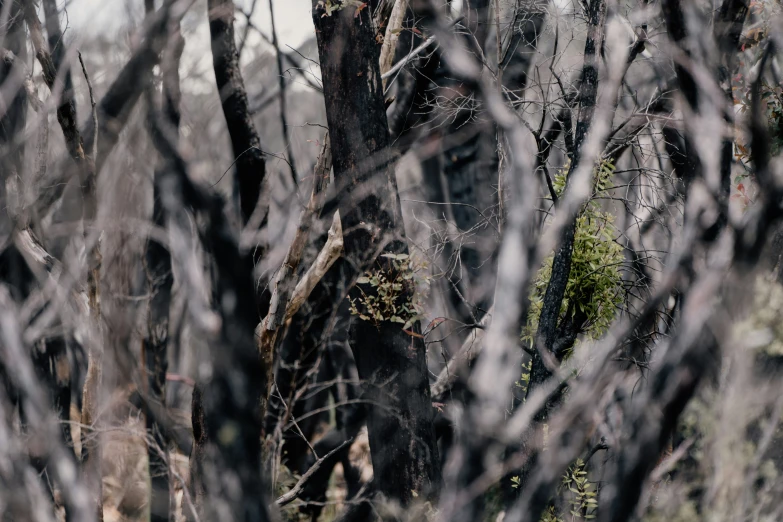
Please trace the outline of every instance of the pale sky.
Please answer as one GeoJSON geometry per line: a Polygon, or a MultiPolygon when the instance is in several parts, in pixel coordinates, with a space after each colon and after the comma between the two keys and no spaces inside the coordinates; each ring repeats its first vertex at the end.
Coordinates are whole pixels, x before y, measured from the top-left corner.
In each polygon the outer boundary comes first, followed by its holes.
{"type": "MultiPolygon", "coordinates": [[[[118,29],[127,21],[128,5],[133,6],[140,14],[144,0],[69,0],[67,4],[68,21],[71,29],[79,33],[102,32],[109,33],[118,29]]],[[[296,47],[314,34],[311,12],[311,0],[273,0],[278,37],[283,46],[287,44],[296,47]]],[[[268,0],[258,0],[253,23],[271,35],[268,0]]],[[[206,21],[206,1],[198,0],[191,9],[192,15],[203,14],[206,21]]],[[[248,10],[252,0],[235,0],[236,5],[248,10]]],[[[58,0],[58,4],[67,3],[62,0],[58,0]]]]}

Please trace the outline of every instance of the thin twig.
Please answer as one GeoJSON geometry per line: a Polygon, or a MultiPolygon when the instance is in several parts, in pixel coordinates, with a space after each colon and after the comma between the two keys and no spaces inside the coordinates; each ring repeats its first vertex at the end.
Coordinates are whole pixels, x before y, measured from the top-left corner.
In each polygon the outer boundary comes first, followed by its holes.
{"type": "Polygon", "coordinates": [[[282,135],[286,149],[291,176],[294,185],[294,189],[298,192],[298,179],[292,147],[291,141],[288,132],[286,109],[286,98],[285,93],[286,87],[282,60],[283,54],[279,46],[276,29],[273,4],[273,0],[269,0],[269,4],[272,35],[272,43],[274,47],[278,72],[278,78],[279,90],[278,94],[280,106],[280,114],[282,135]]]}
{"type": "Polygon", "coordinates": [[[276,499],[275,504],[279,507],[285,506],[297,499],[302,492],[304,487],[312,476],[321,466],[325,461],[338,452],[353,441],[353,438],[349,438],[336,448],[317,460],[299,480],[295,486],[290,490],[276,499]]]}
{"type": "Polygon", "coordinates": [[[88,87],[89,95],[91,105],[93,125],[96,130],[93,136],[93,142],[92,146],[93,152],[92,158],[94,163],[96,163],[98,151],[98,131],[97,133],[98,125],[97,104],[95,100],[93,87],[89,77],[81,52],[77,51],[83,74],[88,87]]]}

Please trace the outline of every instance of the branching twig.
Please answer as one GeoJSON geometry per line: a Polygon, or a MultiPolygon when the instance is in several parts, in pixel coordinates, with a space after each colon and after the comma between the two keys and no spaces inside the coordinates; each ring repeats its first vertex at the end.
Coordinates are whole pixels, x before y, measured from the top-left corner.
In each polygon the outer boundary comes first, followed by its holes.
{"type": "Polygon", "coordinates": [[[317,460],[301,477],[293,488],[275,500],[275,504],[279,507],[285,506],[297,499],[302,492],[304,487],[312,476],[321,466],[324,462],[344,448],[348,444],[352,443],[353,439],[352,438],[345,441],[336,448],[317,460]]]}

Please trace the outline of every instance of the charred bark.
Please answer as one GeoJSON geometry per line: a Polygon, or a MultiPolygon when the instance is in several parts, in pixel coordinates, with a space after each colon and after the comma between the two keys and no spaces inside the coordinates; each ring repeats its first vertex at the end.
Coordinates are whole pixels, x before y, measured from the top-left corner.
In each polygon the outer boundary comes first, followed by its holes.
{"type": "MultiPolygon", "coordinates": [[[[166,375],[168,367],[169,322],[173,280],[171,257],[167,247],[150,239],[145,254],[145,268],[150,298],[146,336],[142,342],[143,363],[146,375],[146,392],[145,403],[155,403],[157,407],[166,408],[166,375]]],[[[147,101],[150,107],[150,118],[157,117],[156,107],[162,104],[160,127],[150,123],[150,133],[153,140],[165,139],[159,132],[169,132],[176,141],[179,131],[181,90],[180,92],[179,63],[185,42],[179,31],[179,26],[175,24],[161,60],[162,66],[162,92],[158,92],[152,81],[147,88],[147,101]]],[[[166,428],[158,423],[156,417],[148,413],[145,417],[145,424],[153,443],[148,445],[148,467],[150,479],[150,522],[164,522],[173,519],[173,500],[169,473],[168,454],[171,443],[166,428]]],[[[155,171],[153,193],[153,222],[164,229],[166,223],[161,191],[161,183],[167,169],[173,168],[166,158],[161,158],[155,171]]],[[[146,15],[152,15],[151,9],[146,15]]]]}
{"type": "MultiPolygon", "coordinates": [[[[561,308],[570,273],[576,227],[576,216],[564,229],[559,248],[555,253],[552,266],[552,273],[544,297],[535,339],[535,352],[533,357],[527,394],[549,378],[551,373],[544,361],[545,353],[553,355],[554,360],[560,361],[565,350],[555,350],[555,346],[564,344],[559,338],[574,339],[582,324],[575,324],[567,317],[561,322],[561,308]]],[[[598,50],[603,46],[604,32],[603,28],[606,16],[606,2],[602,0],[591,0],[588,9],[588,35],[585,43],[584,62],[580,83],[579,100],[580,104],[574,137],[574,146],[569,174],[574,172],[580,163],[583,144],[591,124],[596,105],[598,84],[598,50]]],[[[543,409],[537,413],[537,421],[544,422],[558,402],[558,397],[553,397],[543,409]]]]}
{"type": "MultiPolygon", "coordinates": [[[[3,44],[13,56],[13,60],[3,59],[0,63],[0,101],[5,110],[0,120],[0,208],[0,236],[3,246],[0,256],[0,280],[3,284],[5,297],[19,303],[24,302],[37,288],[36,277],[13,239],[23,218],[20,214],[21,206],[6,190],[9,180],[20,186],[24,176],[24,145],[20,138],[24,132],[27,119],[28,96],[23,84],[26,74],[23,65],[26,58],[26,40],[24,28],[24,3],[16,0],[0,0],[0,12],[9,15],[6,24],[7,31],[3,44]]],[[[28,353],[36,376],[45,384],[47,403],[62,418],[68,418],[71,395],[67,353],[63,342],[44,340],[28,353]]],[[[15,406],[19,406],[22,429],[27,432],[30,423],[35,421],[35,412],[29,411],[14,383],[15,379],[12,369],[2,365],[2,374],[5,387],[15,406]]],[[[31,444],[26,456],[36,472],[41,473],[47,468],[48,455],[31,444]]],[[[71,438],[69,426],[63,422],[60,434],[60,439],[68,445],[71,438]]]]}
{"type": "Polygon", "coordinates": [[[265,174],[265,163],[258,133],[251,119],[244,82],[239,67],[238,54],[235,43],[234,20],[235,6],[232,0],[209,0],[208,5],[213,63],[218,91],[227,125],[236,164],[236,180],[243,222],[247,222],[254,211],[261,193],[261,187],[265,174]]]}
{"type": "Polygon", "coordinates": [[[169,159],[170,166],[159,180],[164,208],[170,228],[174,217],[189,208],[202,216],[207,223],[200,237],[213,257],[215,268],[215,298],[220,318],[219,333],[210,347],[210,377],[201,379],[194,390],[192,416],[194,443],[191,458],[191,484],[199,509],[207,519],[220,518],[221,514],[229,513],[232,519],[259,522],[269,520],[268,503],[261,468],[261,439],[262,418],[260,405],[267,387],[267,369],[260,357],[254,341],[254,329],[258,322],[255,306],[256,302],[249,254],[242,253],[225,213],[223,198],[194,184],[189,177],[186,164],[164,132],[160,134],[165,138],[154,143],[161,155],[169,159]]]}
{"type": "MultiPolygon", "coordinates": [[[[23,65],[27,57],[23,17],[23,4],[18,0],[1,0],[0,7],[4,13],[8,12],[7,30],[4,45],[22,63],[9,63],[5,59],[0,64],[0,82],[4,87],[3,102],[8,108],[4,113],[0,127],[0,158],[2,162],[2,176],[3,182],[12,176],[22,176],[24,157],[24,147],[17,142],[18,134],[24,131],[27,113],[27,93],[23,87],[24,75],[23,65]]],[[[5,195],[5,188],[4,183],[0,189],[5,195]]]]}
{"type": "MultiPolygon", "coordinates": [[[[234,185],[235,199],[239,200],[241,223],[247,224],[261,198],[265,179],[265,162],[259,135],[252,120],[248,105],[248,99],[239,65],[239,55],[236,47],[234,25],[235,6],[233,0],[211,0],[207,2],[214,70],[218,91],[231,142],[235,163],[235,172],[234,185]]],[[[259,318],[263,318],[267,314],[269,293],[259,289],[256,299],[256,307],[259,318]]],[[[264,245],[257,249],[251,261],[255,263],[263,257],[267,246],[264,245]]],[[[266,225],[268,209],[263,209],[264,216],[260,226],[266,225]]],[[[255,285],[263,289],[265,285],[255,285]]]]}
{"type": "MultiPolygon", "coordinates": [[[[324,17],[323,8],[313,2],[313,18],[316,30],[336,183],[344,190],[341,202],[346,259],[333,276],[332,281],[353,282],[363,269],[372,268],[379,253],[407,253],[393,168],[379,66],[380,49],[372,29],[370,9],[358,10],[345,8],[324,17]]],[[[364,396],[369,402],[368,427],[376,489],[388,498],[407,504],[412,500],[414,491],[424,495],[433,494],[440,480],[427,373],[425,348],[421,338],[406,334],[398,324],[385,320],[376,324],[354,318],[349,331],[349,338],[360,379],[365,382],[364,396]]],[[[361,294],[355,287],[349,295],[358,299],[361,294]]]]}
{"type": "MultiPolygon", "coordinates": [[[[338,462],[342,465],[347,488],[346,499],[353,499],[362,487],[361,478],[361,471],[355,468],[349,457],[350,445],[335,454],[334,459],[323,465],[324,469],[320,473],[317,481],[315,476],[303,491],[302,498],[317,501],[325,501],[332,470],[338,462]]],[[[355,439],[366,422],[366,408],[360,404],[348,404],[337,408],[336,415],[336,427],[317,441],[313,448],[317,455],[325,455],[347,440],[355,439]]],[[[329,353],[330,364],[334,373],[348,381],[356,381],[355,370],[350,353],[343,353],[349,349],[344,345],[339,347],[333,346],[329,353]]],[[[333,395],[336,405],[358,399],[356,387],[349,384],[344,392],[338,391],[333,395]]],[[[302,510],[314,516],[320,515],[321,507],[315,504],[302,510]]],[[[306,469],[312,464],[314,456],[308,456],[301,469],[306,469]]]]}
{"type": "Polygon", "coordinates": [[[511,30],[512,34],[502,55],[500,65],[502,72],[504,86],[511,90],[524,90],[527,85],[530,66],[534,59],[534,55],[538,47],[538,41],[544,26],[549,0],[530,0],[518,6],[511,30]]]}
{"type": "Polygon", "coordinates": [[[44,0],[44,7],[46,19],[46,28],[48,35],[48,45],[44,42],[42,26],[38,17],[35,4],[31,0],[27,0],[25,4],[25,18],[28,26],[36,57],[41,66],[45,82],[54,96],[58,96],[57,118],[63,133],[68,151],[74,161],[85,174],[90,169],[95,167],[85,163],[85,154],[81,134],[79,130],[72,78],[70,67],[64,63],[65,53],[65,46],[59,20],[57,8],[54,0],[44,0]]]}
{"type": "MultiPolygon", "coordinates": [[[[563,230],[559,246],[555,252],[552,264],[552,272],[544,296],[539,318],[539,324],[534,340],[534,351],[532,355],[530,376],[526,392],[528,397],[553,375],[546,361],[560,363],[580,332],[586,316],[569,309],[561,319],[561,308],[570,275],[576,227],[575,215],[563,230]]],[[[606,11],[606,0],[591,0],[588,7],[588,32],[585,44],[583,65],[579,90],[579,111],[574,133],[569,176],[580,165],[582,149],[595,112],[598,86],[598,52],[603,46],[606,11]]],[[[535,414],[534,419],[539,425],[546,422],[561,402],[563,389],[551,394],[543,407],[535,414]]],[[[531,470],[536,467],[539,455],[533,450],[519,473],[520,481],[519,492],[525,492],[531,470]]],[[[522,436],[522,447],[531,446],[533,432],[529,432],[522,436]]],[[[544,509],[539,505],[534,504],[535,509],[544,509]]],[[[566,178],[566,192],[568,189],[568,178],[566,178]]]]}
{"type": "MultiPolygon", "coordinates": [[[[497,127],[483,120],[483,108],[467,98],[472,94],[461,81],[455,81],[445,65],[441,63],[441,68],[434,77],[443,98],[455,97],[454,104],[464,105],[453,118],[448,111],[435,117],[441,119],[448,118],[441,155],[443,181],[433,180],[430,184],[445,184],[446,190],[433,190],[434,201],[448,204],[450,214],[459,232],[470,239],[457,238],[446,245],[445,258],[450,266],[452,286],[449,292],[452,309],[458,319],[465,323],[472,324],[490,307],[496,274],[494,272],[496,250],[493,231],[502,220],[497,127]],[[446,145],[451,139],[458,143],[446,145]]],[[[498,72],[504,87],[515,92],[523,93],[527,86],[528,73],[537,49],[539,35],[546,19],[547,0],[534,0],[517,6],[508,44],[496,61],[500,61],[498,72]]],[[[485,28],[494,24],[489,18],[491,3],[477,0],[469,3],[467,26],[473,37],[467,36],[468,46],[486,56],[500,54],[487,46],[493,39],[485,28]]]]}

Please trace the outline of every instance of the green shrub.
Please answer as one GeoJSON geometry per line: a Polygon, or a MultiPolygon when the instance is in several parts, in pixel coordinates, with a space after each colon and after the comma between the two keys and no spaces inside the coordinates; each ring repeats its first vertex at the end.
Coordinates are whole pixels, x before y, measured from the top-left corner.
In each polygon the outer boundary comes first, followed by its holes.
{"type": "MultiPolygon", "coordinates": [[[[591,338],[598,338],[605,333],[623,302],[621,266],[624,260],[623,247],[614,241],[618,234],[614,224],[614,216],[601,210],[595,199],[596,195],[609,189],[615,168],[611,163],[602,163],[594,175],[593,196],[577,217],[571,268],[558,320],[562,321],[571,309],[573,314],[578,310],[586,314],[584,333],[591,338]]],[[[553,252],[543,262],[532,285],[530,308],[527,323],[523,330],[523,340],[532,344],[537,329],[545,292],[552,276],[553,252]]],[[[564,190],[568,165],[554,179],[555,192],[560,195],[564,190]]]]}
{"type": "Polygon", "coordinates": [[[372,322],[377,325],[385,321],[400,323],[403,329],[407,329],[424,316],[423,299],[422,291],[428,288],[429,280],[426,274],[426,265],[413,259],[407,254],[387,254],[380,255],[385,261],[379,260],[378,266],[357,279],[357,288],[360,294],[357,298],[349,298],[351,314],[362,320],[372,322]]]}

